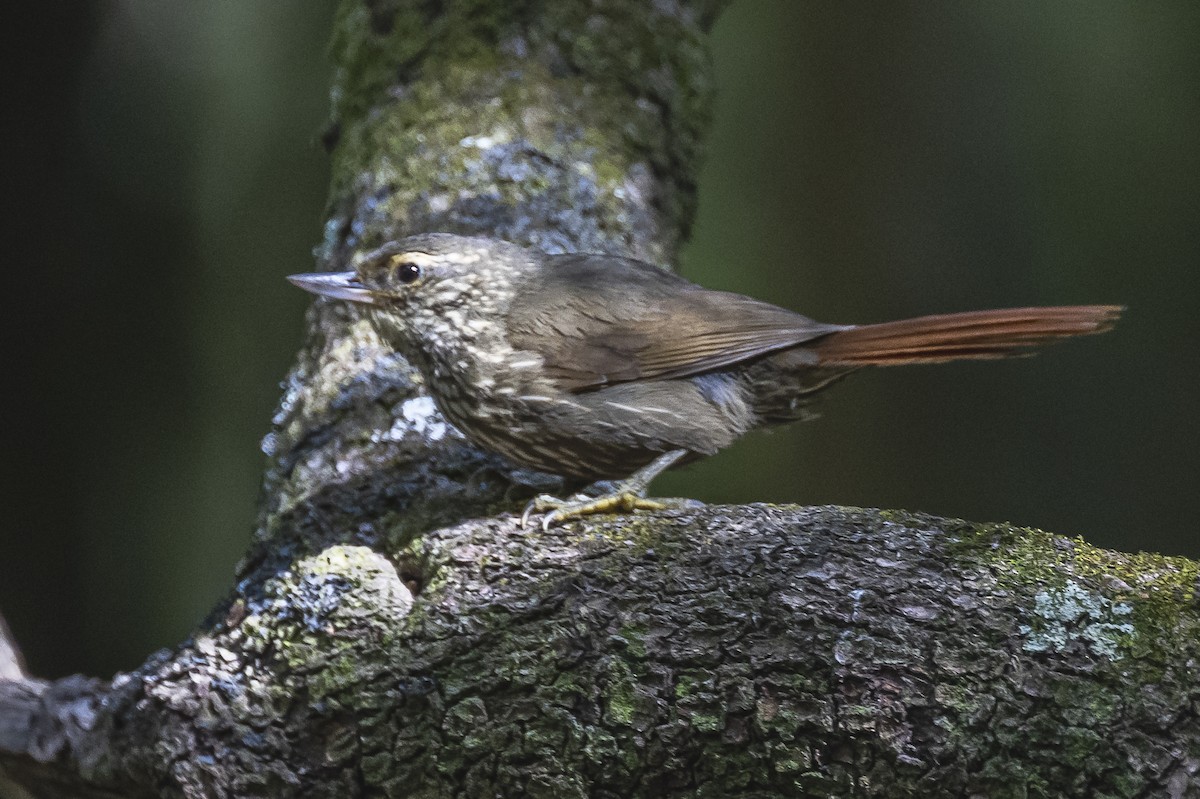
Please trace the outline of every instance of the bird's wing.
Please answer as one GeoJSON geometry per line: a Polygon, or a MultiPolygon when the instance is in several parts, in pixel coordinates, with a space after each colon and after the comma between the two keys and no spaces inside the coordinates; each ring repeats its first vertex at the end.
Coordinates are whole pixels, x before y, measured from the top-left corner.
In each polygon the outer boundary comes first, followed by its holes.
{"type": "Polygon", "coordinates": [[[782,308],[737,294],[707,290],[673,274],[641,262],[606,256],[559,256],[548,260],[550,265],[519,286],[506,319],[510,344],[516,349],[536,353],[543,358],[546,372],[565,391],[580,392],[631,380],[682,377],[711,371],[847,328],[819,323],[782,308]]]}

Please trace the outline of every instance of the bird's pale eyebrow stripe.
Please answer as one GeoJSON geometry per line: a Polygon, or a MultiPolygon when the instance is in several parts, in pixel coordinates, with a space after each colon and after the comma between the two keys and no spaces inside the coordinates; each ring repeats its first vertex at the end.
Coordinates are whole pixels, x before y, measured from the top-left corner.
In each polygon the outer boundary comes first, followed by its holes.
{"type": "Polygon", "coordinates": [[[395,255],[391,257],[390,262],[395,265],[411,264],[420,267],[425,267],[437,263],[440,259],[427,253],[416,251],[407,251],[395,255]]]}
{"type": "Polygon", "coordinates": [[[426,266],[431,264],[442,263],[471,264],[482,260],[481,254],[473,251],[449,251],[438,254],[433,254],[417,250],[407,250],[391,256],[396,263],[410,263],[420,266],[426,266]]]}

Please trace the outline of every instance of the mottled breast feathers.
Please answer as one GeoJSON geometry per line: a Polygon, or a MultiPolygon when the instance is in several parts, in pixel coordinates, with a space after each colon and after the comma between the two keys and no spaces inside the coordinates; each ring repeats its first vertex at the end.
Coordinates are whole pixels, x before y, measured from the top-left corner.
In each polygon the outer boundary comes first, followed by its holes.
{"type": "Polygon", "coordinates": [[[566,391],[581,392],[632,380],[679,378],[704,373],[806,342],[847,327],[820,323],[772,304],[735,294],[704,289],[674,274],[636,261],[609,257],[558,255],[526,285],[519,285],[505,321],[510,346],[537,354],[545,360],[545,375],[566,391]]]}

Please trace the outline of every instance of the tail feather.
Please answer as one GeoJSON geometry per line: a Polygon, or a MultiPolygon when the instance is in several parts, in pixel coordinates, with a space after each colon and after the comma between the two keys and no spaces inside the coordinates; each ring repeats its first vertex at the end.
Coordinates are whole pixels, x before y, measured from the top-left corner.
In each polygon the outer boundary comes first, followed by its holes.
{"type": "Polygon", "coordinates": [[[1101,333],[1111,329],[1124,309],[1120,306],[1099,305],[1004,309],[929,316],[857,327],[831,334],[810,346],[816,353],[819,365],[891,365],[941,362],[962,359],[992,359],[1020,354],[1027,349],[1070,337],[1101,333]]]}

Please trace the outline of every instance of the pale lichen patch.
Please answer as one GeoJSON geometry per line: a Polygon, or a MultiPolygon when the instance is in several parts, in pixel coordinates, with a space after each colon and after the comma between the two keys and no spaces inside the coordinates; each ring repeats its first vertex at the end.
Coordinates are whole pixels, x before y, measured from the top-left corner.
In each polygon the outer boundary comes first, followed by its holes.
{"type": "Polygon", "coordinates": [[[406,616],[413,604],[412,594],[388,559],[369,548],[361,546],[335,545],[297,562],[284,580],[289,584],[290,606],[304,630],[329,633],[366,625],[389,629],[395,618],[406,616]]]}
{"type": "Polygon", "coordinates": [[[1061,651],[1073,642],[1081,642],[1096,656],[1112,659],[1121,658],[1137,632],[1129,619],[1134,607],[1127,602],[1113,600],[1087,588],[1073,580],[1069,580],[1060,588],[1043,589],[1035,595],[1029,623],[1020,625],[1019,633],[1026,638],[1022,648],[1030,652],[1061,651]]]}

